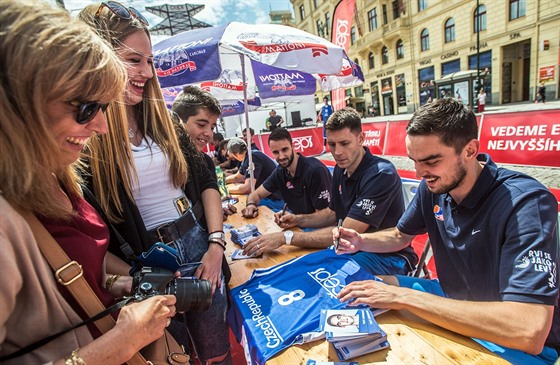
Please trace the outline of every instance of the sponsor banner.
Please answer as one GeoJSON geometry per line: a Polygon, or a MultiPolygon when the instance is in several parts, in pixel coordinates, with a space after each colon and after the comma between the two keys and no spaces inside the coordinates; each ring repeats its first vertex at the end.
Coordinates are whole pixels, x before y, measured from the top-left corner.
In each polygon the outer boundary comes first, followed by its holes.
{"type": "MultiPolygon", "coordinates": [[[[352,25],[352,21],[354,16],[355,0],[341,0],[337,5],[334,12],[331,35],[332,33],[332,42],[337,45],[342,47],[346,51],[348,51],[350,44],[350,33],[352,25]]],[[[346,105],[344,89],[337,89],[332,92],[332,104],[335,110],[343,109],[346,105]]]]}
{"type": "MultiPolygon", "coordinates": [[[[222,110],[221,117],[225,117],[242,114],[245,112],[245,105],[243,101],[234,101],[230,102],[224,102],[220,103],[222,110]]],[[[261,104],[260,98],[253,99],[248,99],[248,112],[257,109],[261,104]]]]}
{"type": "Polygon", "coordinates": [[[544,110],[531,112],[515,113],[491,114],[484,115],[480,136],[480,148],[481,152],[489,153],[495,162],[522,165],[560,167],[560,110],[544,110]]]}
{"type": "Polygon", "coordinates": [[[165,40],[157,44],[154,48],[154,66],[156,70],[156,74],[162,87],[191,84],[206,80],[214,80],[219,78],[221,72],[220,59],[218,56],[218,42],[225,30],[225,26],[209,30],[206,28],[185,32],[171,39],[165,40]]]}
{"type": "Polygon", "coordinates": [[[384,155],[403,156],[408,156],[406,149],[405,141],[406,135],[406,128],[408,124],[408,121],[392,121],[387,123],[388,125],[386,143],[384,151],[384,155]]]}
{"type": "MultiPolygon", "coordinates": [[[[313,127],[311,128],[306,128],[291,130],[289,131],[292,137],[293,146],[295,151],[300,153],[305,156],[314,156],[322,153],[323,141],[322,128],[313,127]]],[[[262,152],[272,158],[272,154],[268,145],[268,138],[270,133],[260,134],[262,152]]]]}
{"type": "Polygon", "coordinates": [[[287,96],[310,95],[314,94],[316,89],[316,80],[312,75],[294,70],[286,70],[267,65],[253,61],[251,61],[257,87],[259,91],[259,97],[265,99],[282,96],[287,96]]]}
{"type": "Polygon", "coordinates": [[[362,129],[365,137],[363,145],[369,148],[369,149],[372,154],[381,155],[383,154],[384,147],[387,128],[387,122],[383,122],[381,123],[366,123],[362,124],[362,129]]]}

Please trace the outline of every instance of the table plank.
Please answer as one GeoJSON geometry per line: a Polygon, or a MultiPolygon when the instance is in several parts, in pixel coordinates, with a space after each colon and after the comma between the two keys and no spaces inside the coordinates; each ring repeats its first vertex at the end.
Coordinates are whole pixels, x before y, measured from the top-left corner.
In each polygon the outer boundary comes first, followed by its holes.
{"type": "MultiPolygon", "coordinates": [[[[501,365],[510,363],[495,355],[471,339],[436,326],[406,311],[390,311],[376,317],[380,326],[387,334],[391,347],[383,350],[352,359],[360,364],[452,364],[461,365],[492,364],[501,365]]],[[[249,279],[255,269],[270,267],[288,260],[297,257],[316,251],[316,249],[307,249],[285,245],[272,252],[266,253],[260,258],[231,261],[231,255],[233,250],[240,247],[231,242],[231,235],[227,234],[226,238],[228,242],[226,254],[232,273],[232,277],[228,287],[233,288],[242,284],[249,279]]],[[[267,365],[305,365],[306,361],[311,358],[323,361],[338,361],[338,357],[330,344],[324,340],[300,345],[295,345],[281,352],[267,361],[267,365]]],[[[227,218],[226,222],[237,228],[250,223],[256,224],[261,233],[278,232],[282,230],[274,222],[273,212],[268,207],[260,206],[258,218],[248,219],[241,216],[242,207],[238,207],[238,213],[227,218]]],[[[245,197],[240,197],[241,203],[244,207],[245,197]]]]}

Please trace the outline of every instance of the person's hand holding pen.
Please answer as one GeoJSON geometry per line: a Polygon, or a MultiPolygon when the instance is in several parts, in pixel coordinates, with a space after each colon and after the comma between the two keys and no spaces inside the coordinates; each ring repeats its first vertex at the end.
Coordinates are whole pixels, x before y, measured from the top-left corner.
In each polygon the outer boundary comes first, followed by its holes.
{"type": "Polygon", "coordinates": [[[294,214],[287,212],[287,202],[284,206],[283,210],[274,214],[274,219],[276,224],[282,228],[284,229],[294,227],[297,225],[296,222],[296,217],[294,214]]]}
{"type": "Polygon", "coordinates": [[[352,229],[342,227],[340,220],[338,226],[332,229],[333,241],[335,248],[336,254],[343,254],[354,253],[360,251],[363,245],[363,241],[361,235],[356,231],[352,229]]]}

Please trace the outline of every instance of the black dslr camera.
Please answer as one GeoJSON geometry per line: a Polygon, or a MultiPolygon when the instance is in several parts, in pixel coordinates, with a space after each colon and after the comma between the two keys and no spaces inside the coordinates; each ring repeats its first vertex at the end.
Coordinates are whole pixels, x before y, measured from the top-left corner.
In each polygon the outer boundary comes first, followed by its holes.
{"type": "Polygon", "coordinates": [[[134,275],[132,288],[134,297],[138,300],[143,300],[155,295],[173,295],[177,298],[176,307],[178,312],[195,311],[202,311],[206,310],[210,307],[212,300],[212,289],[210,281],[191,278],[175,278],[174,272],[154,267],[144,267],[134,275]]]}

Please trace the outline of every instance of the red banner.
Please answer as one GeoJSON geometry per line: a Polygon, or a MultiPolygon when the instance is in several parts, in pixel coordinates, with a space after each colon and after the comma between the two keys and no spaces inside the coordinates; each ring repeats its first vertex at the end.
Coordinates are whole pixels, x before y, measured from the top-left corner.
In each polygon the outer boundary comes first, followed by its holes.
{"type": "Polygon", "coordinates": [[[516,113],[490,114],[484,115],[480,134],[480,150],[490,154],[495,162],[524,165],[560,167],[560,110],[543,110],[530,112],[516,113]]]}
{"type": "MultiPolygon", "coordinates": [[[[307,128],[291,130],[289,131],[292,138],[293,147],[295,152],[298,152],[305,156],[314,156],[322,153],[323,145],[323,135],[322,128],[312,127],[314,128],[307,128]]],[[[272,158],[272,154],[268,145],[268,141],[269,133],[259,135],[262,142],[262,151],[272,158]]]]}
{"type": "Polygon", "coordinates": [[[408,121],[392,121],[388,123],[387,140],[385,147],[384,153],[385,155],[402,156],[408,156],[406,149],[405,141],[406,135],[406,128],[408,124],[408,121]]]}
{"type": "MultiPolygon", "coordinates": [[[[355,4],[355,0],[341,0],[337,5],[334,12],[332,27],[331,33],[332,37],[331,41],[335,44],[343,48],[347,52],[349,48],[351,40],[350,38],[351,34],[352,22],[354,16],[355,4]]],[[[331,94],[332,104],[334,110],[340,110],[346,106],[345,93],[344,88],[338,88],[340,89],[333,90],[331,94]]]]}
{"type": "Polygon", "coordinates": [[[369,149],[372,154],[381,155],[383,154],[384,147],[387,127],[387,122],[380,122],[378,123],[366,123],[362,124],[362,131],[364,132],[365,138],[363,145],[369,148],[369,149]]]}

